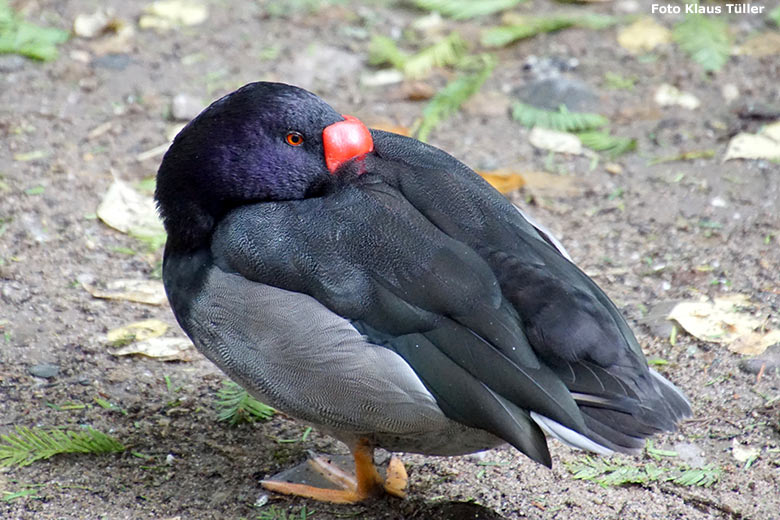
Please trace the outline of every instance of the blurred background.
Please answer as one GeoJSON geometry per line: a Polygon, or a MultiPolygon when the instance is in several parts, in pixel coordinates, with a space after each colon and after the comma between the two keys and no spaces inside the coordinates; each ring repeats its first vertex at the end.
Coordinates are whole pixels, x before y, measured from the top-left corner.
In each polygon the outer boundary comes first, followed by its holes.
{"type": "Polygon", "coordinates": [[[777,1],[684,3],[631,0],[563,2],[551,0],[294,0],[286,1],[176,0],[123,2],[116,0],[0,0],[0,435],[0,516],[4,518],[244,518],[273,519],[390,518],[775,518],[780,508],[780,323],[780,81],[780,5],[777,1]],[[174,135],[209,103],[246,83],[260,80],[290,83],[314,91],[340,112],[356,115],[370,126],[417,137],[454,154],[558,235],[577,263],[602,286],[629,319],[652,365],[691,397],[695,415],[675,434],[655,440],[641,457],[592,459],[552,441],[554,470],[537,467],[509,448],[449,459],[404,455],[410,474],[410,498],[351,506],[331,506],[265,494],[257,481],[306,458],[307,450],[344,454],[344,446],[251,400],[193,349],[173,319],[161,288],[160,265],[165,238],[152,202],[155,170],[174,135]]]}

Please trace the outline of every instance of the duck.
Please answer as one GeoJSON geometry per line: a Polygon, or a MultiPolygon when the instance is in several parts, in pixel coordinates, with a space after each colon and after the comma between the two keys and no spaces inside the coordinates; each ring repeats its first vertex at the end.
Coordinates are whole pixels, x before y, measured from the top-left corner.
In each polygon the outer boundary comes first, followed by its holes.
{"type": "Polygon", "coordinates": [[[596,454],[640,452],[649,436],[674,430],[691,412],[690,402],[674,384],[649,367],[640,345],[620,311],[594,281],[575,265],[559,240],[460,161],[444,151],[409,137],[366,127],[358,118],[340,113],[308,90],[281,83],[253,82],[215,101],[183,128],[166,151],[157,174],[155,200],[168,236],[163,255],[163,282],[175,318],[199,351],[254,397],[346,444],[355,460],[354,475],[323,459],[316,462],[335,489],[266,478],[261,484],[271,491],[335,503],[354,503],[382,495],[405,497],[408,477],[398,457],[391,457],[384,479],[376,469],[374,449],[452,457],[508,444],[535,462],[551,467],[547,437],[596,454]]]}

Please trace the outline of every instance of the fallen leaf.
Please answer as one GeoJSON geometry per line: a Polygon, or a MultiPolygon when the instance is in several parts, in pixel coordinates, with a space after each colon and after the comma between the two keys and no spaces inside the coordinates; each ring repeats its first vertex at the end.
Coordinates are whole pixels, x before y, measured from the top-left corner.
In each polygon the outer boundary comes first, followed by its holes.
{"type": "Polygon", "coordinates": [[[396,124],[391,121],[387,120],[381,120],[377,121],[374,121],[366,125],[370,128],[398,134],[406,136],[410,136],[411,132],[410,128],[405,126],[396,124]]]}
{"type": "Polygon", "coordinates": [[[742,133],[736,135],[730,141],[724,158],[724,162],[732,159],[768,159],[773,160],[780,159],[780,121],[765,126],[760,133],[756,134],[742,133]]]}
{"type": "Polygon", "coordinates": [[[542,171],[532,171],[523,173],[526,182],[525,189],[531,191],[534,195],[548,197],[566,197],[580,195],[584,190],[584,186],[581,185],[578,177],[554,174],[542,171]]]}
{"type": "Polygon", "coordinates": [[[748,297],[740,294],[735,294],[716,298],[711,301],[706,299],[696,302],[687,301],[678,303],[670,312],[667,319],[675,321],[687,332],[700,340],[724,344],[733,352],[749,355],[758,355],[771,345],[780,342],[780,330],[764,329],[765,322],[751,313],[749,309],[752,305],[748,297]]]}
{"type": "Polygon", "coordinates": [[[109,282],[103,287],[99,287],[86,277],[79,277],[79,281],[84,288],[94,297],[104,299],[130,301],[134,302],[160,306],[166,304],[167,298],[162,282],[155,280],[133,279],[120,279],[109,282]]]}
{"type": "Polygon", "coordinates": [[[757,57],[774,56],[780,54],[780,33],[776,31],[769,31],[763,33],[757,34],[750,38],[742,45],[736,49],[735,54],[742,55],[749,55],[757,57]]]}
{"type": "Polygon", "coordinates": [[[194,1],[180,0],[161,0],[148,5],[144,9],[145,14],[140,17],[138,25],[143,29],[155,29],[161,31],[165,31],[182,26],[191,26],[200,24],[208,18],[208,10],[206,5],[194,1]]]}
{"type": "Polygon", "coordinates": [[[637,54],[650,51],[661,45],[670,43],[672,34],[670,30],[664,27],[651,18],[644,17],[637,20],[632,24],[619,31],[617,37],[618,43],[624,48],[633,54],[637,54]]]}
{"type": "Polygon", "coordinates": [[[107,332],[106,337],[106,342],[111,345],[115,346],[120,343],[125,344],[138,341],[142,341],[161,336],[169,329],[168,324],[157,319],[149,319],[131,323],[124,326],[113,329],[107,332]]]}
{"type": "Polygon", "coordinates": [[[165,231],[158,217],[154,201],[151,196],[141,194],[124,182],[116,179],[104,197],[97,209],[97,216],[107,225],[122,232],[139,238],[152,239],[165,236],[165,231]]]}
{"type": "Polygon", "coordinates": [[[529,137],[529,141],[534,147],[559,153],[565,153],[577,155],[583,154],[583,148],[580,139],[574,134],[547,129],[537,126],[531,130],[529,137]]]}
{"type": "Polygon", "coordinates": [[[689,110],[693,110],[700,107],[700,100],[690,93],[684,92],[669,84],[662,84],[657,88],[654,98],[655,102],[661,106],[679,106],[689,110]]]}
{"type": "Polygon", "coordinates": [[[506,194],[522,187],[525,183],[524,174],[508,169],[498,169],[500,170],[486,171],[478,171],[477,173],[498,191],[503,194],[506,194]]]}
{"type": "Polygon", "coordinates": [[[197,353],[192,347],[192,343],[187,339],[179,337],[155,337],[143,341],[139,341],[110,351],[111,354],[116,356],[135,355],[142,355],[164,361],[192,361],[197,359],[197,353]]]}
{"type": "Polygon", "coordinates": [[[431,85],[422,81],[411,81],[403,84],[401,90],[403,97],[411,101],[421,101],[431,99],[436,93],[436,89],[431,85]]]}

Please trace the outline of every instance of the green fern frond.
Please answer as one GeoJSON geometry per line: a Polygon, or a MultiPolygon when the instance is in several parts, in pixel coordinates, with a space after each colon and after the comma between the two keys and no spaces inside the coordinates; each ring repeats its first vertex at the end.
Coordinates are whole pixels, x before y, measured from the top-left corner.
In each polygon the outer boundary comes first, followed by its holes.
{"type": "Polygon", "coordinates": [[[217,393],[217,399],[215,403],[218,413],[218,421],[223,422],[228,422],[232,425],[259,420],[267,420],[275,413],[274,409],[255,399],[243,388],[233,381],[223,381],[222,386],[217,393]]]}
{"type": "Polygon", "coordinates": [[[567,132],[582,132],[602,127],[608,124],[608,119],[598,114],[591,113],[569,112],[563,104],[557,111],[542,109],[520,102],[514,102],[512,109],[512,117],[521,124],[530,128],[536,126],[567,132]]]}
{"type": "Polygon", "coordinates": [[[586,456],[572,462],[566,463],[567,468],[574,479],[593,481],[605,487],[614,486],[620,486],[632,484],[646,485],[652,482],[670,482],[684,486],[709,486],[719,480],[721,472],[719,468],[708,466],[701,468],[693,469],[682,466],[671,469],[663,468],[653,464],[635,465],[586,456]]]}
{"type": "Polygon", "coordinates": [[[475,71],[462,73],[440,90],[423,110],[422,119],[416,135],[417,139],[425,141],[430,133],[440,122],[454,114],[462,105],[466,101],[478,91],[491,74],[496,63],[494,56],[485,54],[478,57],[479,68],[475,71]]]}
{"type": "Polygon", "coordinates": [[[727,63],[731,50],[731,38],[729,34],[727,22],[723,18],[695,14],[688,16],[681,22],[674,27],[673,34],[674,39],[680,47],[684,51],[696,62],[700,64],[705,71],[718,71],[727,63]]]}
{"type": "Polygon", "coordinates": [[[598,30],[609,27],[617,23],[618,19],[612,16],[591,14],[585,16],[563,15],[557,15],[541,17],[518,17],[518,22],[507,25],[490,28],[483,31],[481,38],[482,45],[489,47],[502,47],[523,39],[542,33],[552,32],[575,26],[598,30]]]}
{"type": "Polygon", "coordinates": [[[453,66],[459,63],[466,53],[467,43],[456,33],[454,32],[432,45],[412,55],[400,50],[392,39],[384,36],[374,36],[369,46],[369,63],[373,65],[388,64],[397,69],[402,71],[407,78],[420,78],[424,76],[435,67],[453,66]]]}
{"type": "Polygon", "coordinates": [[[15,12],[6,0],[0,0],[0,53],[12,53],[43,61],[54,60],[58,55],[57,45],[69,40],[69,32],[51,27],[41,27],[25,21],[15,12]]]}
{"type": "Polygon", "coordinates": [[[482,33],[481,40],[482,44],[487,47],[500,47],[508,45],[519,40],[531,37],[541,33],[552,32],[566,28],[571,27],[574,23],[572,19],[568,17],[543,17],[539,18],[529,17],[523,23],[504,26],[500,26],[487,29],[482,33]]]}
{"type": "Polygon", "coordinates": [[[467,43],[462,39],[458,33],[454,32],[445,38],[408,58],[402,68],[405,75],[410,78],[420,78],[424,76],[434,67],[439,67],[452,66],[458,64],[465,54],[467,50],[467,43]]]}
{"type": "Polygon", "coordinates": [[[469,19],[477,17],[486,16],[512,8],[526,0],[413,0],[413,3],[419,8],[430,11],[435,11],[447,17],[458,20],[469,19]]]}
{"type": "Polygon", "coordinates": [[[615,136],[603,131],[586,131],[577,134],[583,145],[596,151],[603,152],[610,157],[613,158],[635,149],[638,142],[634,139],[615,136]]]}
{"type": "Polygon", "coordinates": [[[687,468],[689,469],[677,468],[677,476],[672,476],[666,479],[678,485],[689,486],[695,486],[708,487],[719,481],[722,471],[720,468],[707,465],[701,468],[687,468]]]}
{"type": "Polygon", "coordinates": [[[777,7],[772,10],[768,13],[768,18],[774,22],[774,24],[780,27],[780,5],[777,6],[777,7]]]}
{"type": "Polygon", "coordinates": [[[53,429],[47,430],[17,426],[15,432],[0,436],[0,466],[26,466],[38,460],[47,459],[55,455],[66,453],[86,453],[97,454],[123,452],[125,448],[121,443],[112,437],[91,428],[83,431],[74,431],[53,429]]]}
{"type": "Polygon", "coordinates": [[[369,45],[369,56],[368,60],[371,65],[378,65],[389,64],[395,68],[402,70],[406,62],[409,58],[408,54],[400,50],[395,42],[389,37],[374,34],[369,45]]]}

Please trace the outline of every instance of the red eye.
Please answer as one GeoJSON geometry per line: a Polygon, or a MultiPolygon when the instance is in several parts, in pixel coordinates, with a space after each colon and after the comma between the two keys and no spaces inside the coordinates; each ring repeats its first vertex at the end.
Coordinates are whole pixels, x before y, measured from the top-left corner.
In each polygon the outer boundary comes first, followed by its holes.
{"type": "Polygon", "coordinates": [[[285,139],[286,143],[292,146],[299,146],[303,144],[304,140],[302,135],[297,132],[293,131],[286,134],[285,139]]]}

